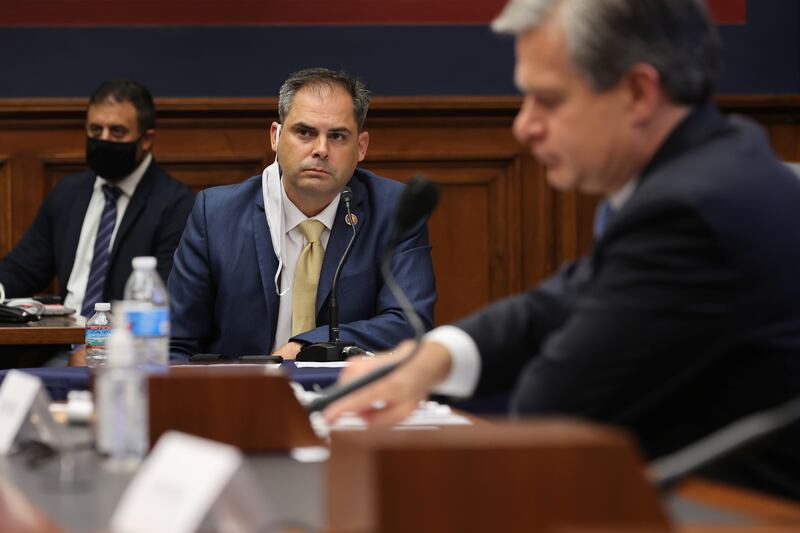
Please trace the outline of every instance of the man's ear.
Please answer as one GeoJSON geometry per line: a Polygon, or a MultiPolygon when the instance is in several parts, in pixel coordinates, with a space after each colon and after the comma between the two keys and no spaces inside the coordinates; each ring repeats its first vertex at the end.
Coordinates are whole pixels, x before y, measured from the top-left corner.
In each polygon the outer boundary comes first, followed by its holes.
{"type": "Polygon", "coordinates": [[[368,147],[369,141],[369,135],[367,131],[363,131],[358,134],[358,160],[359,162],[363,161],[366,155],[368,147]]]}
{"type": "Polygon", "coordinates": [[[635,124],[640,125],[648,122],[664,99],[660,73],[650,64],[639,63],[629,69],[625,76],[625,81],[629,94],[629,109],[635,124]]]}
{"type": "Polygon", "coordinates": [[[142,134],[140,142],[140,148],[143,153],[151,153],[153,148],[156,131],[155,129],[148,129],[142,134]]]}
{"type": "Polygon", "coordinates": [[[270,128],[270,134],[271,148],[273,152],[277,152],[278,141],[280,134],[281,125],[277,122],[272,122],[270,128]]]}

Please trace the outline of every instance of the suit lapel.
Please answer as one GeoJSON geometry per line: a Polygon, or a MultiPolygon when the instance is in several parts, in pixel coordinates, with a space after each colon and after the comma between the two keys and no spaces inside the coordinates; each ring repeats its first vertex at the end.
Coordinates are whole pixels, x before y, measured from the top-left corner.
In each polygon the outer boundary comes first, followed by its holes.
{"type": "Polygon", "coordinates": [[[275,330],[277,326],[277,318],[279,307],[279,301],[275,289],[274,279],[278,266],[277,256],[274,250],[266,219],[263,200],[262,190],[259,186],[256,201],[257,207],[252,218],[252,226],[258,266],[265,298],[267,314],[267,324],[271,325],[269,344],[271,348],[275,334],[275,330]]]}
{"type": "Polygon", "coordinates": [[[157,167],[155,162],[151,162],[141,180],[137,186],[129,202],[116,234],[112,248],[110,259],[113,265],[117,251],[126,236],[145,207],[155,183],[157,171],[157,167]]]}
{"type": "MultiPolygon", "coordinates": [[[[319,313],[324,303],[329,297],[336,268],[343,254],[352,235],[351,227],[345,223],[346,208],[340,201],[325,253],[318,286],[316,304],[316,311],[319,323],[319,313]]],[[[364,186],[354,177],[348,184],[353,192],[353,204],[351,211],[357,217],[356,232],[356,239],[353,246],[357,246],[358,235],[364,224],[368,223],[365,205],[366,191],[364,186]]]]}

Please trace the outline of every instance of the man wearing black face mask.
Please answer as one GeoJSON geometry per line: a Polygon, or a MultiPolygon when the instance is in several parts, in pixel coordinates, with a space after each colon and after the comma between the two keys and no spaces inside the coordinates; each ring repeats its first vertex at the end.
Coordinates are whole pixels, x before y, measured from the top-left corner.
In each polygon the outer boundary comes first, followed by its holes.
{"type": "Polygon", "coordinates": [[[164,172],[153,160],[152,150],[155,136],[155,108],[149,91],[139,83],[127,80],[113,80],[102,83],[91,96],[87,114],[86,160],[90,170],[63,177],[46,197],[33,222],[20,241],[0,262],[0,280],[8,297],[28,296],[45,289],[55,275],[58,279],[60,294],[65,304],[87,317],[92,316],[94,303],[121,299],[133,256],[157,256],[159,274],[166,280],[172,267],[172,258],[193,203],[193,195],[188,188],[164,172]]]}

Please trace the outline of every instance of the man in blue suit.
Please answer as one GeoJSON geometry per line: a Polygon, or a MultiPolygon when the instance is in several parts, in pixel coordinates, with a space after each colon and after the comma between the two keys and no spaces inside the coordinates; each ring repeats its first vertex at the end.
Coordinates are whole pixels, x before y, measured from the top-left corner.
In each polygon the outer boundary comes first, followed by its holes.
{"type": "MultiPolygon", "coordinates": [[[[171,354],[174,360],[183,360],[200,351],[232,356],[274,353],[290,359],[306,344],[328,340],[328,308],[333,274],[355,227],[356,237],[340,281],[338,299],[342,341],[370,350],[386,348],[414,333],[382,279],[379,268],[392,228],[392,216],[403,185],[355,167],[366,155],[370,135],[363,128],[370,96],[362,83],[345,74],[324,69],[305,69],[290,75],[279,91],[279,123],[271,124],[270,134],[277,161],[242,184],[208,189],[199,194],[175,257],[175,265],[168,282],[172,312],[171,354]],[[353,191],[352,219],[348,218],[339,194],[346,185],[353,191]]],[[[424,221],[401,238],[391,263],[393,273],[428,328],[432,326],[436,294],[427,228],[424,221]]]]}
{"type": "MultiPolygon", "coordinates": [[[[360,413],[374,423],[390,423],[407,415],[430,391],[461,396],[511,389],[511,410],[518,415],[579,417],[624,427],[637,436],[645,454],[651,458],[667,455],[748,414],[781,404],[800,392],[800,181],[777,160],[762,130],[747,120],[722,117],[710,101],[717,75],[720,55],[717,37],[701,0],[511,0],[493,28],[516,35],[516,82],[524,96],[514,127],[514,134],[547,169],[547,181],[556,188],[603,195],[593,250],[530,290],[496,303],[456,323],[430,332],[415,358],[385,378],[330,406],[325,415],[332,420],[347,410],[360,413]]],[[[729,458],[703,473],[724,480],[800,498],[800,427],[796,423],[760,449],[729,458]]],[[[349,366],[345,380],[382,363],[380,357],[349,366]]]]}

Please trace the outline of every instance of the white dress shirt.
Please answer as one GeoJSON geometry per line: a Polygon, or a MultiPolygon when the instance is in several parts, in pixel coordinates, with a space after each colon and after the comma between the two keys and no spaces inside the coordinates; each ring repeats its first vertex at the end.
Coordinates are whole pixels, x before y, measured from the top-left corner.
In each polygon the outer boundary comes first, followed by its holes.
{"type": "MultiPolygon", "coordinates": [[[[457,397],[468,397],[472,395],[477,385],[481,371],[481,362],[480,353],[476,343],[466,332],[456,326],[448,325],[436,328],[424,336],[424,340],[435,342],[444,346],[449,352],[451,359],[451,369],[447,378],[434,389],[433,393],[457,397]]],[[[638,183],[638,177],[629,181],[618,191],[607,198],[617,213],[633,194],[638,183]]]]}
{"type": "Polygon", "coordinates": [[[116,221],[109,245],[109,251],[113,248],[118,228],[129,202],[152,159],[152,154],[148,154],[136,169],[128,176],[117,182],[111,182],[99,176],[96,177],[93,192],[83,222],[73,265],[67,285],[67,289],[64,305],[80,312],[82,307],[94,252],[94,247],[98,228],[106,200],[101,187],[106,184],[119,187],[122,192],[117,201],[116,221]]]}
{"type": "Polygon", "coordinates": [[[314,217],[306,217],[291,201],[288,197],[281,181],[281,194],[284,232],[282,236],[283,264],[280,280],[280,286],[279,307],[273,352],[281,347],[291,338],[292,322],[293,283],[296,266],[299,256],[307,242],[306,238],[300,229],[299,224],[309,218],[317,220],[325,226],[320,241],[324,249],[326,249],[338,207],[340,195],[336,196],[327,207],[314,217]]]}

